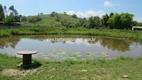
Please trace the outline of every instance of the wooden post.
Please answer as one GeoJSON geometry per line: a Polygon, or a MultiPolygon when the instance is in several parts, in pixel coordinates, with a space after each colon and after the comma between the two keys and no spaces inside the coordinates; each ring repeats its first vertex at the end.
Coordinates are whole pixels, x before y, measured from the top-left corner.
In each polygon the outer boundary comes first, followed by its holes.
{"type": "Polygon", "coordinates": [[[32,55],[30,54],[27,54],[23,55],[23,65],[27,65],[31,64],[32,60],[32,55]]]}

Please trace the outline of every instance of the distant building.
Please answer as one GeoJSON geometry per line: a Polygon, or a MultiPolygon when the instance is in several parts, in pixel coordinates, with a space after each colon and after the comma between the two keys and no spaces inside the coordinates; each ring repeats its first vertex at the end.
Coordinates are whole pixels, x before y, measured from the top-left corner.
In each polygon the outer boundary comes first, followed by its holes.
{"type": "Polygon", "coordinates": [[[133,25],[132,30],[142,30],[142,26],[134,26],[133,25]]]}

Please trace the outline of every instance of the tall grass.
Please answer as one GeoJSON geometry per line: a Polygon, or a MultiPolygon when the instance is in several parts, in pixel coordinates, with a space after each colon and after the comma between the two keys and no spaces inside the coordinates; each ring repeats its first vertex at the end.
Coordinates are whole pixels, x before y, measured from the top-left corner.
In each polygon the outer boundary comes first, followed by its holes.
{"type": "Polygon", "coordinates": [[[120,30],[112,29],[114,30],[106,29],[94,29],[78,28],[71,28],[59,27],[61,28],[53,27],[39,28],[37,27],[28,27],[26,28],[7,29],[1,29],[0,32],[0,37],[6,37],[14,35],[39,35],[54,34],[65,34],[69,35],[67,34],[72,35],[88,35],[103,36],[113,37],[122,38],[126,38],[138,40],[142,40],[142,31],[138,31],[126,30],[120,30]]]}

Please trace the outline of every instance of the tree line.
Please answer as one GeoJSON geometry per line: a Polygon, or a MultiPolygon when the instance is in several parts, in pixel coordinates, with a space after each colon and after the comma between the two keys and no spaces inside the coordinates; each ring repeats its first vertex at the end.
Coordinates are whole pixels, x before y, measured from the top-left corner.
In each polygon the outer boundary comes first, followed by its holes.
{"type": "MultiPolygon", "coordinates": [[[[122,13],[120,14],[111,12],[110,14],[106,14],[101,17],[101,18],[98,16],[92,16],[88,18],[78,18],[76,14],[74,14],[70,17],[77,19],[79,19],[79,22],[75,23],[70,22],[67,20],[61,20],[60,16],[57,14],[59,13],[53,12],[50,15],[50,16],[55,18],[55,21],[61,22],[61,25],[69,28],[76,27],[83,27],[92,29],[94,28],[98,28],[96,29],[100,28],[115,29],[131,29],[133,25],[134,26],[142,26],[142,23],[140,23],[136,21],[133,20],[134,16],[133,14],[127,13],[122,13]]],[[[34,23],[42,20],[41,15],[42,17],[43,13],[41,13],[36,16],[25,18],[27,17],[23,17],[22,20],[26,20],[31,23],[34,23]]],[[[66,15],[67,15],[65,11],[63,14],[66,15]]]]}
{"type": "Polygon", "coordinates": [[[88,19],[85,18],[81,19],[80,20],[78,25],[81,26],[89,28],[101,28],[116,29],[131,29],[133,25],[134,26],[142,26],[140,22],[139,24],[138,22],[133,20],[134,16],[133,14],[127,13],[120,13],[122,14],[114,13],[110,13],[109,15],[107,14],[103,15],[102,18],[98,17],[99,16],[94,16],[93,18],[93,16],[88,19]]]}
{"type": "Polygon", "coordinates": [[[20,22],[20,19],[21,15],[18,15],[18,11],[15,9],[13,5],[9,7],[4,6],[3,7],[1,3],[0,5],[0,21],[4,23],[6,25],[13,25],[15,21],[16,22],[20,22]]]}
{"type": "MultiPolygon", "coordinates": [[[[79,22],[75,24],[72,23],[67,21],[68,20],[61,21],[61,23],[63,26],[70,27],[83,27],[92,29],[95,28],[100,28],[115,29],[132,29],[132,26],[142,26],[142,23],[140,23],[136,21],[133,20],[134,16],[133,14],[127,13],[122,13],[120,14],[111,12],[110,14],[106,14],[101,17],[101,18],[98,16],[92,16],[88,18],[78,18],[77,15],[75,14],[72,15],[72,18],[77,18],[79,19],[79,22]]],[[[49,15],[52,17],[56,17],[56,21],[60,21],[60,16],[59,18],[58,13],[54,12],[53,12],[49,15]]],[[[65,15],[67,15],[65,11],[64,14],[65,15]]]]}

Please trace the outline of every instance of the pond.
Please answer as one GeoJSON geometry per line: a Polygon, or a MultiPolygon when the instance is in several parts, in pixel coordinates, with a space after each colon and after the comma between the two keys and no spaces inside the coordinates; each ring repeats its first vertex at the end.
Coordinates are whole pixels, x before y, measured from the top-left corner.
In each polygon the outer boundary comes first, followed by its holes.
{"type": "Polygon", "coordinates": [[[104,57],[111,58],[117,58],[122,56],[127,57],[135,57],[142,56],[142,43],[132,40],[123,39],[107,37],[96,36],[78,35],[34,35],[30,36],[16,36],[5,38],[0,38],[0,53],[5,53],[9,55],[15,55],[21,57],[15,53],[18,51],[26,51],[30,50],[31,51],[35,50],[40,52],[32,57],[39,59],[57,60],[74,59],[81,59],[89,57],[94,58],[100,58],[104,57]]]}

